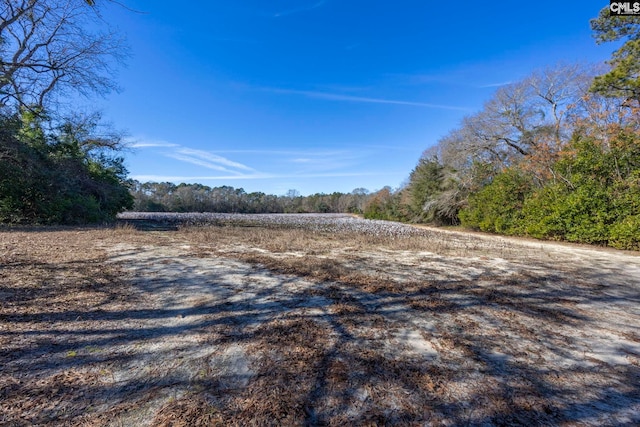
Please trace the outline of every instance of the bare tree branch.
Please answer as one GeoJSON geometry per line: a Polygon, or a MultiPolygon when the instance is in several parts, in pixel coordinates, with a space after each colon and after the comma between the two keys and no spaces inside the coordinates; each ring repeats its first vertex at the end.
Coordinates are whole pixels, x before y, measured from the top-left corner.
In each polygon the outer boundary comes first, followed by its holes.
{"type": "Polygon", "coordinates": [[[62,94],[72,91],[85,95],[107,93],[117,88],[113,80],[115,66],[126,57],[127,52],[122,39],[113,32],[89,30],[105,25],[92,8],[87,8],[87,0],[21,0],[17,5],[15,0],[0,0],[0,82],[0,101],[3,105],[44,107],[52,101],[54,93],[62,94]]]}

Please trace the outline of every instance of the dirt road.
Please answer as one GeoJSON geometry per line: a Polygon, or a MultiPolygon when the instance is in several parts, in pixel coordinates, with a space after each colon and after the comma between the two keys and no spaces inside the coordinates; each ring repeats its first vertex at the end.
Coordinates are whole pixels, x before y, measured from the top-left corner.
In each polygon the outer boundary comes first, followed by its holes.
{"type": "Polygon", "coordinates": [[[497,425],[638,425],[640,418],[640,257],[633,253],[433,230],[420,237],[397,239],[304,230],[216,227],[157,232],[125,230],[29,230],[0,232],[0,280],[0,425],[497,425]]]}

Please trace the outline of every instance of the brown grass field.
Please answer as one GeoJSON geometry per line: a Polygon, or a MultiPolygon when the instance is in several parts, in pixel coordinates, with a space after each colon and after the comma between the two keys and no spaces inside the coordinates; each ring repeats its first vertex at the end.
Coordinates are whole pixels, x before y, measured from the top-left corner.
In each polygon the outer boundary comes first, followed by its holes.
{"type": "Polygon", "coordinates": [[[0,426],[112,426],[319,425],[502,426],[507,425],[640,426],[640,257],[637,253],[434,229],[415,236],[383,237],[357,232],[336,232],[284,227],[207,226],[142,232],[128,226],[111,228],[28,228],[0,230],[0,426]]]}

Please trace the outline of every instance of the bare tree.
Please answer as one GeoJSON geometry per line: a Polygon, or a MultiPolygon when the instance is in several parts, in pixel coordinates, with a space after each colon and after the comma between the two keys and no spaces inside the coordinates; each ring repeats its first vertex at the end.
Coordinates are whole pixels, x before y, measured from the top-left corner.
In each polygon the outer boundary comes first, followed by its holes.
{"type": "Polygon", "coordinates": [[[520,82],[504,87],[497,91],[493,99],[486,104],[485,109],[496,128],[492,134],[496,141],[505,144],[506,148],[526,157],[544,145],[557,148],[564,144],[570,136],[571,130],[567,119],[572,114],[581,114],[579,108],[582,97],[586,94],[595,74],[591,68],[575,64],[558,66],[535,72],[520,82]]]}
{"type": "Polygon", "coordinates": [[[558,66],[535,72],[521,81],[500,88],[478,113],[463,119],[461,126],[442,139],[439,144],[440,158],[444,163],[453,167],[464,182],[464,171],[474,164],[481,164],[496,172],[503,168],[525,161],[530,165],[530,170],[541,183],[552,174],[551,166],[562,147],[569,141],[577,118],[585,115],[588,106],[584,100],[596,71],[590,67],[572,64],[558,66]]]}
{"type": "Polygon", "coordinates": [[[44,108],[51,100],[54,93],[64,94],[71,91],[85,95],[106,93],[116,88],[113,78],[114,66],[126,57],[126,50],[121,37],[111,30],[99,31],[94,29],[107,26],[100,18],[96,9],[87,7],[86,0],[0,0],[0,106],[12,105],[44,108]]]}
{"type": "MultiPolygon", "coordinates": [[[[440,163],[437,177],[428,176],[426,180],[438,181],[438,188],[427,195],[414,194],[413,198],[418,200],[425,213],[454,221],[460,208],[464,206],[469,195],[479,190],[504,168],[516,165],[527,171],[541,184],[550,179],[563,179],[552,169],[560,149],[569,141],[573,130],[580,122],[577,118],[586,116],[589,108],[595,108],[585,97],[595,73],[592,68],[579,65],[560,65],[555,67],[535,72],[521,81],[501,87],[478,113],[465,117],[459,126],[439,140],[437,145],[423,155],[427,164],[440,163]]],[[[414,190],[423,191],[416,181],[420,176],[414,173],[408,186],[414,190]]]]}

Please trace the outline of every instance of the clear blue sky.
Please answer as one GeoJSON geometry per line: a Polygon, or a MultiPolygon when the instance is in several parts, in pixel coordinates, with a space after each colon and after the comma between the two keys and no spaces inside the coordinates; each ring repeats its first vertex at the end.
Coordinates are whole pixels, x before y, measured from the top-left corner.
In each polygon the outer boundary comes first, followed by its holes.
{"type": "Polygon", "coordinates": [[[374,191],[386,185],[397,188],[407,177],[423,152],[456,126],[464,116],[478,111],[499,85],[521,79],[534,70],[564,62],[600,62],[609,58],[613,46],[596,46],[588,23],[607,2],[590,0],[517,2],[438,2],[426,0],[200,0],[122,0],[144,14],[131,13],[116,6],[107,7],[106,18],[128,37],[132,56],[117,78],[123,91],[95,104],[116,127],[129,132],[132,149],[126,153],[126,163],[132,177],[141,181],[197,182],[211,186],[229,185],[278,195],[295,188],[303,194],[345,192],[361,187],[374,191]]]}

